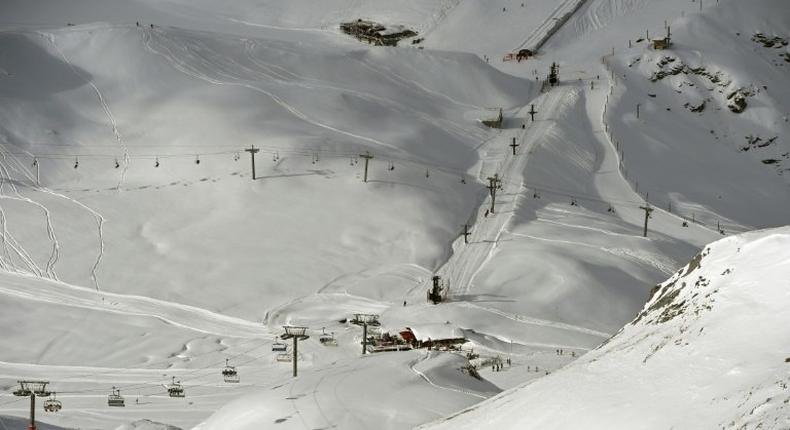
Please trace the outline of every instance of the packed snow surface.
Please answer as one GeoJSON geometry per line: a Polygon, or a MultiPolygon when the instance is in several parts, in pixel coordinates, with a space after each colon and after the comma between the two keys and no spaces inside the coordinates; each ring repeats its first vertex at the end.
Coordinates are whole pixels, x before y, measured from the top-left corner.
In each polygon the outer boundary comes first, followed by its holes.
{"type": "MultiPolygon", "coordinates": [[[[419,0],[235,1],[135,0],[6,0],[0,4],[0,407],[4,425],[24,426],[28,401],[11,395],[19,379],[45,379],[64,406],[57,414],[39,411],[36,417],[63,428],[114,429],[171,426],[204,430],[279,428],[405,429],[436,421],[521,384],[546,402],[577,387],[548,385],[567,372],[587,381],[617,377],[616,366],[586,374],[601,345],[643,309],[653,286],[671,276],[705,246],[724,235],[785,224],[790,211],[787,46],[790,9],[781,0],[694,2],[683,0],[419,0]],[[465,337],[462,353],[419,349],[361,356],[362,328],[347,322],[356,313],[376,314],[381,324],[370,334],[397,333],[410,326],[419,338],[465,337]],[[370,46],[340,32],[339,24],[356,18],[417,30],[418,37],[395,48],[370,46]],[[298,344],[299,377],[293,378],[277,337],[286,325],[306,325],[309,337],[298,344]],[[440,276],[448,300],[435,306],[425,300],[434,275],[440,276]],[[502,61],[508,52],[537,47],[537,55],[524,62],[502,61]],[[673,46],[655,51],[644,38],[663,37],[670,26],[673,46]],[[560,64],[560,86],[543,83],[552,62],[560,64]],[[175,377],[184,386],[186,398],[170,398],[166,389],[175,377]],[[239,371],[240,383],[223,382],[225,359],[239,371]],[[107,397],[115,386],[125,398],[125,407],[108,407],[107,397]],[[481,124],[502,109],[502,129],[481,124]],[[647,205],[652,209],[646,238],[643,233],[647,205]],[[317,342],[331,334],[338,347],[317,342]],[[554,373],[583,355],[568,371],[554,373]],[[487,186],[497,184],[495,202],[487,186]]],[[[728,396],[714,406],[698,404],[712,416],[741,395],[749,379],[762,388],[777,367],[742,372],[734,384],[699,389],[700,395],[728,396]]],[[[687,369],[688,355],[660,352],[644,364],[687,369]]],[[[772,401],[757,411],[782,423],[783,409],[772,401]]],[[[668,394],[652,412],[667,410],[683,398],[668,394]]],[[[646,336],[674,325],[674,320],[654,326],[638,325],[646,336]]],[[[634,341],[627,359],[636,359],[645,346],[634,341]]],[[[623,390],[646,378],[633,370],[623,390]]],[[[599,398],[602,414],[617,396],[599,398]]],[[[545,419],[562,403],[545,404],[545,419]]],[[[732,410],[745,411],[757,396],[732,410]]]]}

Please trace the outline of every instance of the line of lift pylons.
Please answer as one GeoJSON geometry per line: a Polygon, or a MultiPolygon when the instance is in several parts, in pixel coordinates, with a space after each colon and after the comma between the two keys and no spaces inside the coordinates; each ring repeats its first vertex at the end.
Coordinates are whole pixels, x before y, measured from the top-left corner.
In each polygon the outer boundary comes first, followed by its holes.
{"type": "MultiPolygon", "coordinates": [[[[22,384],[22,388],[13,393],[18,396],[26,396],[34,395],[39,397],[50,396],[43,404],[43,408],[45,412],[59,412],[63,407],[62,402],[56,398],[56,392],[45,391],[43,388],[34,392],[33,389],[28,388],[26,384],[22,384]]],[[[184,388],[180,382],[173,376],[170,384],[164,385],[169,397],[174,398],[182,398],[186,397],[184,388]]],[[[235,366],[231,366],[226,358],[226,364],[221,373],[225,383],[239,383],[240,379],[239,374],[235,366]]],[[[107,398],[107,403],[109,407],[126,407],[125,398],[121,395],[120,388],[113,386],[111,392],[107,398]]]]}
{"type": "MultiPolygon", "coordinates": [[[[61,410],[63,406],[61,401],[56,399],[56,393],[45,391],[41,388],[40,392],[36,391],[35,395],[42,396],[50,396],[45,401],[43,407],[46,412],[57,412],[61,410]]],[[[221,371],[224,383],[240,383],[240,378],[239,373],[235,366],[230,365],[229,361],[226,357],[225,367],[221,371]]],[[[182,398],[186,397],[184,388],[174,375],[170,384],[164,385],[169,397],[174,398],[182,398]]],[[[125,398],[121,395],[120,388],[113,386],[111,392],[107,398],[107,403],[109,407],[126,407],[125,398]]],[[[277,356],[277,361],[291,361],[291,356],[287,352],[287,345],[276,338],[272,345],[272,351],[281,353],[277,356]]],[[[320,340],[323,345],[337,346],[337,342],[334,337],[334,333],[329,334],[324,331],[320,340]]],[[[24,383],[21,390],[16,390],[15,395],[30,394],[31,390],[26,388],[24,383]],[[20,392],[27,389],[25,393],[20,392]]]]}

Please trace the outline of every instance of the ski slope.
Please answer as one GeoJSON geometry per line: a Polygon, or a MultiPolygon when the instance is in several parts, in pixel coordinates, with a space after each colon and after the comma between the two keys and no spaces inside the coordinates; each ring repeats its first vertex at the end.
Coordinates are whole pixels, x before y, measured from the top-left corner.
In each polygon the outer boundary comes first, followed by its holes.
{"type": "Polygon", "coordinates": [[[786,428],[788,424],[787,352],[775,347],[787,342],[787,331],[768,328],[783,327],[788,316],[786,287],[788,231],[786,227],[748,233],[719,240],[708,246],[686,266],[658,286],[654,295],[636,319],[605,344],[562,370],[533,384],[510,391],[459,413],[450,419],[419,428],[441,429],[516,428],[573,428],[582,425],[588,428],[660,428],[692,425],[707,428],[786,428]]]}
{"type": "Polygon", "coordinates": [[[787,86],[777,53],[749,40],[754,31],[780,34],[787,10],[778,1],[762,0],[754,7],[727,0],[698,11],[698,3],[648,1],[464,1],[392,2],[337,0],[326,2],[231,2],[219,10],[212,1],[98,2],[87,0],[37,7],[13,0],[0,5],[0,217],[2,237],[0,286],[4,353],[0,355],[0,415],[23,417],[27,403],[9,395],[19,378],[48,378],[64,404],[63,412],[38,416],[62,428],[145,428],[152,421],[182,428],[411,428],[448,416],[514,386],[539,387],[579,356],[578,368],[642,309],[653,285],[672,275],[701,248],[725,234],[783,224],[790,202],[783,167],[761,162],[788,151],[782,137],[769,147],[740,152],[745,135],[784,136],[787,86]],[[498,373],[483,365],[480,381],[463,372],[464,355],[422,350],[360,356],[361,329],[342,321],[358,312],[379,314],[383,331],[398,332],[405,327],[464,336],[483,358],[508,357],[513,363],[498,373]],[[425,42],[392,48],[366,46],[338,31],[338,23],[359,17],[416,28],[425,42]],[[305,325],[311,338],[299,344],[299,378],[291,378],[291,363],[276,362],[271,340],[288,324],[305,325]],[[730,77],[730,84],[709,90],[705,76],[673,76],[654,83],[649,81],[663,55],[730,77]],[[634,41],[644,32],[663,34],[664,19],[671,23],[675,47],[660,53],[634,41]],[[726,92],[747,86],[758,88],[743,115],[726,108],[726,92]],[[448,302],[433,306],[424,296],[434,273],[449,282],[448,302]],[[541,55],[524,63],[501,63],[504,52],[537,45],[541,55]],[[502,130],[482,127],[480,113],[501,107],[505,115],[502,130]],[[561,86],[541,90],[543,75],[553,61],[560,64],[561,86]],[[227,358],[240,370],[240,384],[223,384],[220,372],[227,358]],[[174,376],[183,382],[187,399],[169,399],[163,386],[174,376]],[[126,408],[107,408],[106,397],[114,385],[126,396],[126,408]],[[492,214],[486,184],[495,173],[502,181],[492,214]],[[335,333],[338,348],[321,346],[316,340],[324,330],[335,333]],[[642,236],[646,199],[654,207],[647,237],[642,236]],[[708,98],[708,110],[695,114],[682,105],[708,98]],[[249,146],[256,146],[256,181],[251,180],[249,146]],[[365,184],[361,154],[373,155],[365,184]],[[458,235],[470,224],[469,245],[458,235]],[[531,105],[538,111],[534,123],[527,118],[531,105]]]}

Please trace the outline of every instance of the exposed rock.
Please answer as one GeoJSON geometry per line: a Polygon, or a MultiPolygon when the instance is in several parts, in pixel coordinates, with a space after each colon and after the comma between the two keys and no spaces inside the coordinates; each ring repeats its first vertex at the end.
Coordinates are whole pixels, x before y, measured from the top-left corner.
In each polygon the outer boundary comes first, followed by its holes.
{"type": "Polygon", "coordinates": [[[788,41],[780,36],[769,37],[759,32],[753,35],[752,39],[754,42],[762,44],[765,48],[780,48],[788,45],[788,41]]]}
{"type": "Polygon", "coordinates": [[[742,113],[746,109],[747,105],[747,97],[752,94],[748,90],[741,88],[728,95],[727,100],[727,106],[732,112],[737,113],[742,113]]]}

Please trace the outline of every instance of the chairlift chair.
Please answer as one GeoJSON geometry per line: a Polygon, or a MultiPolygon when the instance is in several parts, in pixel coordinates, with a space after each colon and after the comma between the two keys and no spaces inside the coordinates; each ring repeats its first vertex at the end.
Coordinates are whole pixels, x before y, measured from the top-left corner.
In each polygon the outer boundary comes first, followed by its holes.
{"type": "Polygon", "coordinates": [[[279,353],[281,354],[277,354],[276,359],[279,362],[290,362],[292,361],[292,357],[291,354],[287,353],[279,353]]]}
{"type": "Polygon", "coordinates": [[[229,359],[226,359],[226,365],[222,372],[224,382],[229,383],[236,383],[240,382],[239,376],[235,366],[229,366],[229,359]]]}
{"type": "Polygon", "coordinates": [[[183,388],[180,382],[176,382],[175,377],[173,375],[171,384],[166,387],[168,392],[169,397],[180,398],[185,397],[185,393],[183,388]]]}
{"type": "Polygon", "coordinates": [[[56,393],[53,392],[50,398],[44,401],[43,407],[44,411],[49,412],[59,412],[62,408],[62,403],[56,399],[56,393]]]}
{"type": "Polygon", "coordinates": [[[323,333],[319,336],[319,341],[322,345],[327,346],[336,346],[338,345],[336,340],[334,337],[334,332],[330,333],[332,334],[327,334],[323,328],[322,327],[323,333]]]}
{"type": "Polygon", "coordinates": [[[283,352],[287,350],[287,344],[276,339],[275,340],[272,345],[272,351],[281,352],[283,352]]]}
{"type": "Polygon", "coordinates": [[[108,395],[108,406],[113,407],[125,407],[125,402],[124,397],[120,395],[120,390],[113,387],[112,390],[112,394],[108,395]]]}

